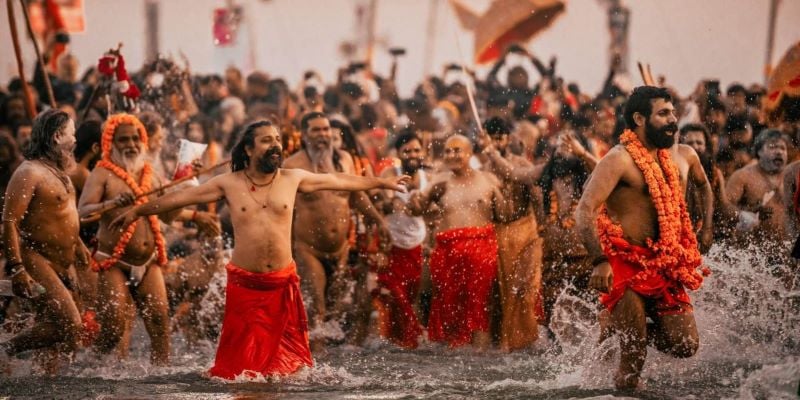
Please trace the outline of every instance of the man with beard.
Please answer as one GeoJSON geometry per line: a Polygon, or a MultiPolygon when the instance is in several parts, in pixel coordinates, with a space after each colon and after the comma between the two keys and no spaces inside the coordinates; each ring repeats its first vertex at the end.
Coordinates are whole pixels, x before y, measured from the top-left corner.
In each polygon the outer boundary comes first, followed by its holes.
{"type": "MultiPolygon", "coordinates": [[[[100,352],[109,352],[117,347],[120,357],[127,357],[131,331],[137,308],[151,340],[151,361],[155,364],[166,365],[169,358],[169,324],[167,296],[161,268],[167,263],[165,240],[162,235],[159,218],[154,216],[131,225],[123,231],[110,228],[110,222],[132,205],[145,204],[152,196],[144,195],[163,184],[146,158],[148,138],[145,128],[135,116],[127,114],[119,114],[109,117],[104,126],[101,141],[102,158],[91,173],[85,185],[79,203],[79,211],[82,218],[106,210],[111,206],[116,206],[102,215],[97,236],[97,246],[92,267],[99,275],[98,292],[99,316],[101,331],[97,343],[100,352]]],[[[162,214],[160,218],[168,223],[175,214],[162,214]]]]}
{"type": "Polygon", "coordinates": [[[79,222],[73,187],[66,172],[75,164],[72,154],[75,143],[75,129],[73,121],[62,110],[50,109],[40,114],[35,120],[30,144],[24,151],[25,160],[11,177],[6,195],[3,216],[3,251],[6,257],[6,274],[12,281],[13,292],[17,296],[31,300],[36,312],[36,324],[30,329],[0,344],[0,353],[11,356],[29,350],[50,348],[62,354],[70,354],[76,349],[82,328],[81,316],[76,302],[78,286],[75,268],[88,268],[88,252],[78,236],[79,222]]]}
{"type": "MultiPolygon", "coordinates": [[[[323,324],[331,319],[338,319],[345,310],[348,285],[346,268],[349,249],[348,236],[350,224],[350,203],[369,221],[378,225],[383,237],[389,236],[384,220],[363,192],[335,191],[323,191],[316,193],[300,193],[296,201],[296,222],[293,234],[293,245],[294,253],[304,285],[311,295],[310,324],[312,331],[312,345],[316,348],[323,344],[324,336],[335,332],[322,332],[323,324]],[[330,316],[328,312],[329,305],[331,309],[330,316]]],[[[303,116],[301,123],[303,149],[287,159],[284,166],[319,173],[341,172],[347,174],[355,174],[353,158],[347,152],[334,149],[330,121],[324,114],[313,112],[303,116]]]]}
{"type": "Polygon", "coordinates": [[[416,302],[420,287],[423,262],[423,244],[427,233],[426,224],[422,217],[413,215],[407,205],[413,192],[426,190],[430,177],[423,167],[424,153],[421,139],[411,130],[403,133],[395,139],[394,146],[401,165],[385,169],[380,176],[388,178],[406,175],[412,177],[409,185],[410,193],[388,192],[384,209],[391,237],[391,249],[388,256],[388,265],[378,271],[378,293],[377,298],[381,305],[383,323],[381,335],[401,346],[408,348],[417,348],[421,328],[416,312],[416,302]]]}
{"type": "Polygon", "coordinates": [[[728,201],[737,209],[738,223],[736,227],[737,238],[744,241],[756,239],[759,244],[768,245],[766,254],[779,254],[769,249],[778,250],[784,241],[788,239],[785,224],[786,212],[783,202],[783,183],[784,169],[787,163],[787,155],[788,139],[779,130],[763,130],[754,141],[754,152],[758,160],[758,163],[748,165],[738,170],[731,175],[726,186],[728,201]]]}
{"type": "Polygon", "coordinates": [[[505,119],[493,117],[484,122],[483,128],[492,140],[492,144],[485,147],[482,152],[488,159],[487,168],[502,181],[501,192],[511,213],[505,222],[496,224],[499,261],[498,278],[502,319],[500,329],[500,347],[505,351],[519,350],[530,346],[538,339],[538,321],[540,317],[541,303],[540,298],[542,266],[542,240],[538,233],[538,228],[531,201],[533,187],[541,174],[541,167],[535,167],[524,157],[515,155],[508,151],[509,139],[512,127],[505,119]]]}
{"type": "Polygon", "coordinates": [[[445,143],[445,164],[450,171],[446,179],[435,184],[423,193],[419,192],[412,196],[409,205],[413,213],[420,214],[435,204],[441,219],[436,236],[436,246],[431,256],[430,269],[433,290],[428,327],[429,338],[433,341],[445,342],[453,347],[470,343],[478,349],[485,350],[490,345],[489,316],[491,291],[497,274],[497,244],[493,222],[507,218],[509,214],[497,180],[492,174],[476,170],[470,166],[469,161],[473,154],[471,142],[465,136],[453,135],[445,143]]]}
{"type": "Polygon", "coordinates": [[[112,229],[127,226],[143,216],[172,211],[191,204],[201,204],[225,199],[229,208],[236,239],[231,260],[226,268],[228,273],[226,295],[225,314],[215,364],[210,371],[211,376],[232,379],[243,374],[250,376],[256,375],[289,374],[304,366],[312,366],[308,337],[308,326],[291,249],[293,213],[297,192],[308,193],[320,190],[353,191],[376,189],[401,190],[410,179],[406,176],[391,178],[359,177],[351,174],[314,174],[301,169],[280,168],[282,157],[281,135],[269,121],[261,121],[248,125],[232,152],[232,172],[216,176],[200,186],[169,194],[161,198],[133,208],[112,223],[112,229]]]}
{"type": "MultiPolygon", "coordinates": [[[[600,300],[610,315],[610,328],[619,334],[621,355],[615,381],[616,388],[636,388],[650,342],[661,351],[676,357],[690,357],[697,351],[699,340],[691,303],[685,288],[697,290],[704,280],[697,269],[702,263],[694,230],[686,210],[683,189],[688,178],[706,187],[705,191],[710,194],[711,189],[696,153],[686,145],[674,145],[678,131],[671,97],[666,89],[643,85],[635,89],[629,98],[624,111],[625,122],[629,128],[620,136],[620,145],[614,147],[596,166],[577,207],[576,221],[582,240],[594,267],[589,285],[603,293],[600,300]]],[[[711,239],[710,231],[704,226],[702,233],[703,248],[708,247],[711,239]]],[[[710,217],[711,197],[707,196],[706,206],[710,217]]]]}

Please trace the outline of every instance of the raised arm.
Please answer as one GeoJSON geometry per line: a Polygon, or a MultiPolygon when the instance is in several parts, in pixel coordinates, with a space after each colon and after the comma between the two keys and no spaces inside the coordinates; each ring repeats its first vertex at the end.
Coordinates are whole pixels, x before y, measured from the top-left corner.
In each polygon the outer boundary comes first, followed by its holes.
{"type": "Polygon", "coordinates": [[[298,190],[303,193],[313,192],[320,190],[359,191],[374,189],[387,189],[399,191],[405,191],[405,185],[410,181],[410,177],[405,175],[397,177],[387,177],[383,178],[373,177],[362,177],[349,174],[337,173],[321,174],[317,174],[302,170],[297,169],[292,171],[300,176],[300,180],[298,190]]]}
{"type": "Polygon", "coordinates": [[[617,149],[612,149],[596,166],[584,191],[576,210],[576,222],[578,232],[587,251],[595,266],[589,286],[605,292],[611,287],[612,277],[610,266],[603,258],[603,254],[595,228],[595,223],[599,209],[606,201],[619,182],[626,165],[630,163],[627,154],[617,149]]]}

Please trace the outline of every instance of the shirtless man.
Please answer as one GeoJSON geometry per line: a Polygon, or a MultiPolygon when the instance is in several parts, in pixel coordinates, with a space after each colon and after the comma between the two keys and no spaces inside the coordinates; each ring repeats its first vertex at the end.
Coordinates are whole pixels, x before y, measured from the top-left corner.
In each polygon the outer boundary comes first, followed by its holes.
{"type": "MultiPolygon", "coordinates": [[[[619,139],[621,144],[611,149],[595,168],[577,208],[576,222],[584,244],[594,266],[589,286],[605,293],[600,299],[610,314],[610,327],[619,334],[621,354],[615,381],[616,388],[636,388],[645,359],[647,342],[652,342],[657,349],[676,357],[691,357],[698,349],[699,339],[690,299],[684,288],[695,290],[702,284],[702,276],[695,270],[702,264],[702,258],[697,248],[695,234],[686,211],[683,189],[688,178],[705,187],[706,218],[710,218],[712,202],[711,189],[695,151],[686,145],[675,146],[677,121],[669,92],[662,88],[643,86],[635,89],[628,100],[624,113],[628,128],[619,139]],[[647,324],[647,317],[652,318],[653,324],[647,324]]],[[[700,237],[705,249],[711,243],[711,232],[705,225],[700,237]]]]}
{"type": "Polygon", "coordinates": [[[81,315],[75,298],[78,287],[76,268],[88,268],[88,252],[78,236],[79,223],[73,187],[66,172],[75,164],[72,154],[75,143],[75,124],[65,112],[53,108],[42,113],[35,119],[30,143],[24,153],[25,160],[11,177],[3,211],[3,250],[6,257],[6,275],[11,278],[14,295],[32,300],[36,313],[36,324],[30,329],[0,344],[0,351],[9,357],[28,350],[49,348],[67,356],[76,349],[82,329],[81,315]]]}
{"type": "Polygon", "coordinates": [[[502,315],[500,330],[500,346],[504,351],[519,350],[530,346],[538,339],[538,316],[542,271],[542,240],[538,233],[538,225],[533,212],[532,201],[533,188],[542,169],[536,168],[524,157],[512,154],[508,149],[509,139],[512,129],[511,124],[502,118],[494,117],[485,121],[483,128],[493,142],[481,151],[488,161],[485,165],[503,182],[501,190],[511,214],[505,223],[496,225],[499,259],[498,277],[502,315]],[[535,170],[523,179],[513,179],[519,177],[519,171],[535,170]]]}
{"type": "MultiPolygon", "coordinates": [[[[148,137],[145,129],[136,117],[126,114],[111,115],[105,123],[101,141],[102,157],[88,178],[79,202],[79,214],[84,218],[113,204],[117,207],[103,214],[97,236],[98,246],[92,268],[99,273],[98,286],[98,298],[101,332],[97,344],[100,351],[107,352],[117,348],[121,357],[126,357],[134,318],[138,308],[151,341],[151,361],[155,364],[164,365],[168,363],[170,326],[169,322],[167,296],[161,268],[167,261],[164,241],[157,218],[143,219],[123,232],[110,228],[109,223],[133,204],[146,203],[148,198],[138,196],[160,186],[162,182],[146,159],[148,137]]],[[[175,215],[162,214],[161,218],[168,223],[175,215]]]]}
{"type": "Polygon", "coordinates": [[[492,174],[472,169],[468,163],[473,154],[471,142],[465,136],[455,135],[446,140],[444,164],[451,172],[445,181],[437,183],[424,193],[416,193],[408,204],[414,213],[421,214],[433,204],[438,205],[441,220],[436,238],[436,247],[431,257],[430,267],[433,290],[428,328],[429,340],[447,342],[452,348],[469,343],[481,350],[488,348],[490,343],[489,324],[489,311],[491,291],[497,272],[497,244],[493,223],[508,216],[499,183],[492,174]]]}
{"type": "Polygon", "coordinates": [[[380,176],[389,178],[407,175],[412,177],[409,186],[411,193],[387,192],[384,209],[391,236],[391,249],[388,255],[388,265],[378,271],[378,298],[386,312],[384,316],[386,332],[380,333],[394,343],[407,348],[417,348],[418,338],[422,332],[417,313],[417,302],[420,290],[423,262],[423,245],[427,236],[426,224],[422,216],[413,216],[407,205],[414,190],[423,191],[427,189],[430,178],[428,172],[423,168],[424,152],[421,139],[412,131],[401,133],[394,141],[394,146],[401,165],[385,169],[380,176]]]}
{"type": "Polygon", "coordinates": [[[739,220],[736,230],[737,238],[744,241],[757,239],[759,243],[764,243],[774,250],[779,250],[787,238],[785,221],[787,216],[783,200],[783,176],[787,161],[788,139],[779,130],[763,130],[754,141],[754,152],[758,159],[757,163],[748,165],[738,170],[731,175],[727,183],[726,188],[729,203],[737,208],[739,220]]]}
{"type": "Polygon", "coordinates": [[[197,187],[174,193],[138,207],[119,217],[113,224],[115,228],[129,224],[142,216],[171,211],[188,205],[225,200],[230,210],[236,239],[231,261],[227,267],[228,281],[225,315],[215,365],[210,372],[212,376],[232,379],[246,370],[260,374],[291,373],[302,367],[311,365],[306,318],[301,299],[291,248],[293,212],[298,192],[305,193],[321,190],[352,191],[375,189],[403,190],[409,178],[405,176],[390,178],[359,177],[349,174],[314,174],[301,169],[281,169],[282,149],[280,133],[267,120],[248,125],[232,152],[232,172],[217,176],[197,187]],[[245,348],[249,355],[242,355],[245,348]]]}
{"type": "MultiPolygon", "coordinates": [[[[295,228],[293,232],[293,245],[294,253],[304,285],[310,293],[310,324],[312,331],[312,343],[317,351],[327,332],[314,331],[329,319],[338,319],[346,308],[345,299],[349,283],[347,277],[348,236],[351,220],[350,203],[371,222],[377,224],[387,238],[388,232],[383,219],[363,192],[335,191],[323,191],[314,193],[300,193],[296,202],[295,228]]],[[[317,173],[330,173],[337,172],[353,174],[355,169],[352,157],[346,152],[335,149],[333,145],[330,122],[325,114],[313,112],[305,115],[301,120],[303,151],[299,151],[286,160],[284,168],[301,169],[317,173]]]]}

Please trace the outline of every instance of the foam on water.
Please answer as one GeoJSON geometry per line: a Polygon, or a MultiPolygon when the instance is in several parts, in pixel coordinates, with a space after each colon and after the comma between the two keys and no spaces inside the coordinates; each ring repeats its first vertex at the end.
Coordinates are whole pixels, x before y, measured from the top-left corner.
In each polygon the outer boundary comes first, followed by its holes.
{"type": "MultiPolygon", "coordinates": [[[[94,393],[115,393],[112,389],[121,386],[134,393],[159,393],[159,398],[228,398],[231,392],[287,394],[300,398],[385,399],[410,398],[509,398],[523,395],[595,399],[626,398],[612,389],[611,378],[616,367],[617,342],[616,337],[598,345],[598,325],[594,316],[595,304],[580,298],[564,295],[557,302],[551,326],[561,351],[555,350],[554,342],[542,331],[539,343],[529,352],[506,354],[493,350],[480,354],[467,349],[450,350],[443,346],[425,342],[415,351],[401,350],[376,337],[371,337],[363,347],[341,346],[330,348],[327,355],[315,355],[315,365],[289,377],[242,378],[231,384],[206,379],[203,375],[213,362],[215,343],[205,342],[189,345],[179,333],[173,335],[173,359],[170,367],[152,367],[149,362],[149,341],[139,321],[136,325],[129,359],[122,362],[111,356],[100,358],[92,352],[83,352],[57,377],[44,377],[29,360],[14,361],[13,378],[0,378],[0,394],[36,397],[42,382],[65,394],[78,394],[91,387],[94,393]]],[[[643,373],[644,390],[634,394],[639,398],[701,398],[786,399],[795,398],[800,377],[800,346],[797,333],[800,329],[799,299],[793,294],[798,288],[789,288],[768,269],[767,255],[759,255],[756,249],[733,249],[716,246],[705,260],[713,272],[699,291],[692,293],[701,344],[699,352],[693,358],[677,360],[650,349],[643,373]]],[[[224,298],[225,276],[217,275],[202,303],[206,321],[221,321],[219,304],[224,298]]],[[[323,328],[328,335],[335,329],[332,325],[323,328]]]]}

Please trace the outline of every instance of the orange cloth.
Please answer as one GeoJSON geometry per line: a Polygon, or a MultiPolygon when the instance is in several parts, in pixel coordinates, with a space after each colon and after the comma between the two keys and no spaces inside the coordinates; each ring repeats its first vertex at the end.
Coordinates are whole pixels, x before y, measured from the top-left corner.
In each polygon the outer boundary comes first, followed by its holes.
{"type": "Polygon", "coordinates": [[[446,341],[452,347],[468,344],[474,331],[489,331],[489,304],[492,286],[497,274],[497,244],[493,225],[488,225],[483,227],[473,227],[459,228],[441,232],[436,235],[436,248],[431,256],[430,269],[433,288],[433,297],[431,301],[428,329],[430,341],[446,341]]]}
{"type": "Polygon", "coordinates": [[[380,332],[381,336],[400,346],[412,349],[418,347],[418,338],[421,334],[422,330],[413,307],[413,303],[419,291],[423,259],[421,245],[411,249],[404,249],[393,246],[390,252],[388,269],[378,273],[378,288],[372,291],[380,317],[380,332]]]}
{"type": "Polygon", "coordinates": [[[214,366],[209,371],[210,376],[231,379],[243,374],[248,377],[291,374],[304,366],[313,366],[309,345],[307,316],[300,293],[299,280],[294,262],[280,270],[267,273],[255,273],[246,271],[230,263],[226,267],[228,276],[226,294],[225,314],[214,366]]]}
{"type": "Polygon", "coordinates": [[[538,339],[538,321],[543,319],[543,308],[541,296],[542,258],[542,240],[538,235],[536,222],[532,214],[515,221],[497,226],[497,237],[500,266],[498,276],[502,310],[502,320],[500,332],[500,347],[508,351],[528,347],[538,339]]]}
{"type": "MultiPolygon", "coordinates": [[[[659,316],[681,314],[692,311],[691,300],[684,287],[681,283],[668,279],[662,274],[654,274],[637,283],[632,283],[631,278],[641,271],[642,267],[626,260],[620,255],[613,255],[606,253],[613,272],[613,280],[612,287],[609,293],[600,296],[600,301],[609,311],[613,311],[616,304],[623,297],[625,290],[629,288],[647,300],[655,300],[655,310],[659,316]]],[[[653,257],[653,252],[647,248],[630,244],[625,240],[617,238],[611,238],[615,247],[626,252],[630,251],[646,258],[653,257]]]]}

